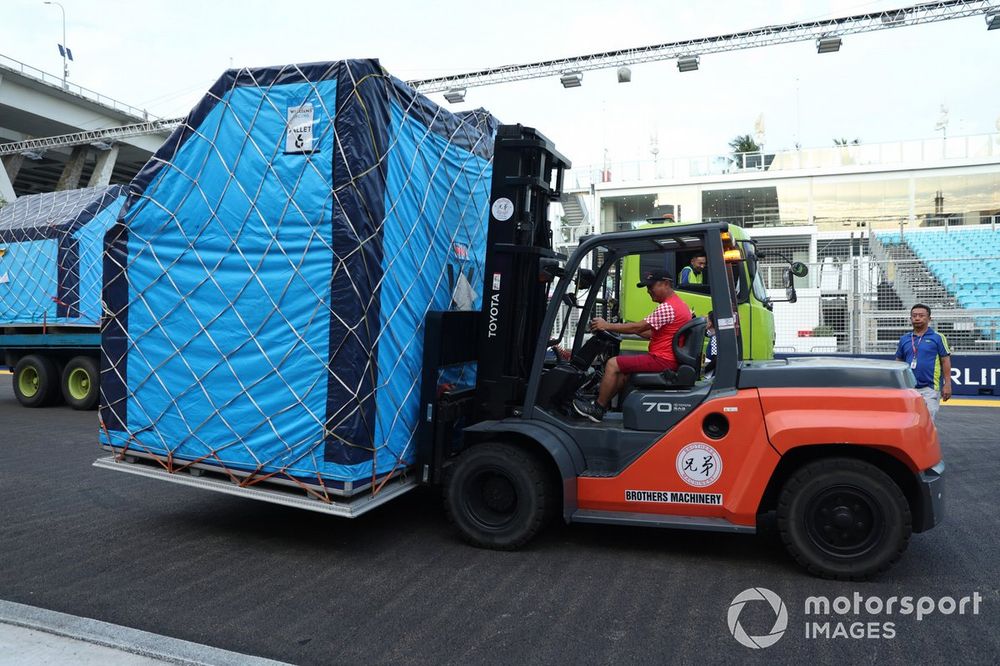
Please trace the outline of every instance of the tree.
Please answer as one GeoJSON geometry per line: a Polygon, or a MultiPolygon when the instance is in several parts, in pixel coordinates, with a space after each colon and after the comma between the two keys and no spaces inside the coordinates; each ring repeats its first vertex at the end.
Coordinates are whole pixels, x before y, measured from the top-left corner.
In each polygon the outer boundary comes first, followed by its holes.
{"type": "Polygon", "coordinates": [[[762,146],[758,144],[750,134],[736,136],[729,142],[729,146],[732,151],[732,157],[737,169],[756,168],[760,168],[762,160],[761,154],[762,146]]]}
{"type": "Polygon", "coordinates": [[[846,138],[834,138],[833,140],[835,146],[860,145],[860,139],[856,138],[849,142],[846,138]]]}
{"type": "Polygon", "coordinates": [[[746,134],[737,136],[730,141],[728,145],[735,155],[742,153],[753,153],[760,152],[761,146],[757,144],[752,135],[746,134]]]}

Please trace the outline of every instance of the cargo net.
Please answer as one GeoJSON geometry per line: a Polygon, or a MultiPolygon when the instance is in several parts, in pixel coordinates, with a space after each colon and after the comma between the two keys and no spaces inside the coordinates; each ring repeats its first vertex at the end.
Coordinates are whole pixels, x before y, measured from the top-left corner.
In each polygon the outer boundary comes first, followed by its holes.
{"type": "Polygon", "coordinates": [[[0,325],[11,327],[23,326],[32,327],[54,325],[97,326],[100,320],[101,252],[104,233],[120,209],[119,186],[111,186],[53,192],[21,197],[0,207],[0,325]]]}
{"type": "MultiPolygon", "coordinates": [[[[334,77],[287,66],[277,75],[250,69],[228,72],[132,184],[132,196],[118,229],[109,238],[105,293],[108,322],[103,335],[102,432],[119,457],[133,454],[156,461],[171,473],[210,468],[243,487],[276,482],[326,502],[367,489],[374,493],[413,464],[420,402],[424,321],[429,310],[475,310],[480,304],[495,120],[485,111],[451,114],[379,70],[362,74],[337,62],[334,77]]],[[[474,384],[474,367],[460,366],[439,374],[440,386],[474,384]]]]}

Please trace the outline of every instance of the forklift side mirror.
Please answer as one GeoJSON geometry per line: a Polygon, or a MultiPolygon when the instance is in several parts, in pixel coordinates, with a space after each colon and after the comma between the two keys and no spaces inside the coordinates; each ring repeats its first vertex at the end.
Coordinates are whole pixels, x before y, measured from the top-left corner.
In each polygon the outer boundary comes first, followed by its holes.
{"type": "Polygon", "coordinates": [[[577,274],[576,281],[577,289],[580,291],[585,291],[590,289],[596,280],[596,274],[592,269],[580,268],[577,274]]]}
{"type": "Polygon", "coordinates": [[[808,266],[801,262],[793,262],[789,269],[790,273],[795,277],[801,278],[807,276],[809,271],[808,266]]]}

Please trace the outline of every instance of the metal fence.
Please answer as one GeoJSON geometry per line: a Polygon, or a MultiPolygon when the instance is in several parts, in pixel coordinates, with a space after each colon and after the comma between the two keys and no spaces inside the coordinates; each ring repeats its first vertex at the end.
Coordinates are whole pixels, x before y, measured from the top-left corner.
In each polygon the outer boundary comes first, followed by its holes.
{"type": "Polygon", "coordinates": [[[42,82],[54,87],[59,87],[70,93],[87,99],[138,119],[146,120],[159,118],[158,116],[110,97],[68,81],[6,56],[0,55],[0,70],[7,69],[42,82]]]}
{"type": "Polygon", "coordinates": [[[631,183],[713,177],[758,171],[781,172],[852,167],[896,166],[987,158],[1000,155],[1000,133],[979,135],[957,136],[868,144],[799,149],[670,158],[657,157],[652,159],[617,161],[577,166],[567,173],[566,182],[578,188],[587,188],[600,183],[631,183]]]}
{"type": "MultiPolygon", "coordinates": [[[[936,258],[939,270],[932,272],[924,261],[866,238],[854,240],[854,255],[826,256],[809,263],[809,276],[796,280],[798,301],[794,304],[779,301],[784,297],[782,282],[785,264],[770,258],[762,261],[761,276],[775,301],[776,353],[815,353],[892,354],[902,334],[910,330],[909,308],[916,303],[926,304],[932,311],[932,327],[946,336],[953,350],[966,354],[997,354],[1000,350],[1000,285],[986,273],[977,270],[977,266],[1000,261],[1000,251],[994,256],[936,258]]],[[[780,251],[797,261],[809,248],[802,246],[784,246],[780,251]]]]}
{"type": "MultiPolygon", "coordinates": [[[[886,244],[871,232],[849,236],[758,239],[759,273],[773,302],[776,335],[775,354],[839,353],[888,355],[894,353],[900,337],[911,329],[908,310],[917,302],[931,307],[933,328],[946,336],[953,351],[966,355],[1000,355],[1000,245],[985,244],[971,255],[934,258],[935,271],[909,248],[909,243],[886,244]],[[806,263],[810,273],[804,278],[796,278],[797,303],[783,302],[786,260],[806,263]]],[[[578,311],[572,311],[562,343],[569,346],[578,322],[578,311]]],[[[555,337],[561,331],[566,309],[562,308],[551,335],[555,337]]],[[[945,231],[925,230],[906,233],[905,239],[912,234],[941,234],[945,231]]],[[[1000,232],[984,224],[980,229],[1000,238],[1000,232]]],[[[952,230],[948,234],[967,234],[974,229],[952,230]]]]}

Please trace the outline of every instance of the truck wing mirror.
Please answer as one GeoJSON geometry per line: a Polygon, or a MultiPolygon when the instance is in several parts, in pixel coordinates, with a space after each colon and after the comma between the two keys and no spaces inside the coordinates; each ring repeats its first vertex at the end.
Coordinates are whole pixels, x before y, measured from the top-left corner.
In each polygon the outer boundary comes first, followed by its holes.
{"type": "Polygon", "coordinates": [[[803,270],[801,275],[796,274],[796,268],[794,264],[783,271],[783,285],[785,289],[785,293],[786,297],[784,302],[793,303],[797,303],[797,296],[794,284],[794,276],[803,277],[808,271],[806,266],[796,261],[803,270]]]}
{"type": "Polygon", "coordinates": [[[592,269],[580,268],[577,274],[576,283],[578,291],[584,291],[589,290],[596,280],[596,274],[592,269]]]}
{"type": "Polygon", "coordinates": [[[807,276],[809,271],[808,266],[801,262],[792,262],[789,269],[792,275],[795,277],[801,278],[807,276]]]}

